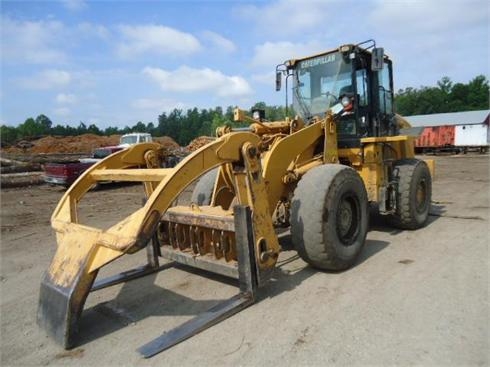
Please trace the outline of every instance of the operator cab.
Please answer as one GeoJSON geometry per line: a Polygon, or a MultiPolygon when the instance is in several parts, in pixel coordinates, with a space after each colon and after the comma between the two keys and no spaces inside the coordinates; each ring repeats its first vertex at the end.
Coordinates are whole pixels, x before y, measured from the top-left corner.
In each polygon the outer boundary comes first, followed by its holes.
{"type": "Polygon", "coordinates": [[[334,106],[341,103],[343,108],[337,127],[339,148],[348,148],[360,146],[360,139],[364,137],[397,135],[398,133],[394,117],[393,104],[393,93],[392,62],[383,53],[383,49],[375,47],[374,41],[370,40],[357,45],[345,45],[335,50],[310,57],[296,60],[290,60],[277,67],[276,91],[280,89],[282,73],[287,75],[286,82],[290,76],[293,80],[293,106],[296,113],[308,124],[316,117],[324,117],[327,111],[334,106]],[[359,47],[367,43],[371,43],[368,48],[359,47]]]}

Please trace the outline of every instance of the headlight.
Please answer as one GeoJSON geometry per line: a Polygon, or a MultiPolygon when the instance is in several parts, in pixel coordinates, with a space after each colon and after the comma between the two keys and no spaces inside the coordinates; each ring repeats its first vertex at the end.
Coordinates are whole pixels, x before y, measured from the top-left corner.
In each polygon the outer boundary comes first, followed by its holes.
{"type": "Polygon", "coordinates": [[[350,97],[346,96],[344,96],[343,98],[342,96],[341,103],[343,107],[347,107],[351,104],[351,100],[350,97]]]}

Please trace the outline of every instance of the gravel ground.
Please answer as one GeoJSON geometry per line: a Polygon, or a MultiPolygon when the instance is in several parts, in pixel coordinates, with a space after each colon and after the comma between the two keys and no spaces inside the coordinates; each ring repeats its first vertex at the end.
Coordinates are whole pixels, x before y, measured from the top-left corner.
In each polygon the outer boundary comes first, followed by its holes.
{"type": "MultiPolygon", "coordinates": [[[[160,273],[92,293],[88,299],[82,316],[80,345],[69,351],[62,350],[38,328],[35,322],[40,280],[55,251],[55,236],[49,224],[50,216],[63,190],[46,186],[1,190],[1,266],[0,275],[1,297],[1,365],[148,366],[184,366],[249,365],[253,366],[396,365],[489,365],[489,222],[490,218],[489,155],[436,156],[436,175],[433,187],[433,201],[429,225],[417,231],[400,231],[390,228],[380,216],[373,215],[366,245],[358,262],[352,269],[339,273],[320,272],[309,267],[292,251],[283,251],[272,281],[260,291],[258,302],[240,313],[159,355],[147,360],[141,358],[134,350],[164,332],[236,293],[236,287],[215,277],[207,277],[172,267],[160,273]]],[[[113,185],[92,193],[82,208],[82,219],[88,223],[111,224],[141,205],[140,187],[113,185]]],[[[104,274],[127,270],[145,262],[145,253],[124,257],[104,269],[104,274]]],[[[289,236],[287,232],[280,237],[283,244],[288,245],[289,236]]]]}

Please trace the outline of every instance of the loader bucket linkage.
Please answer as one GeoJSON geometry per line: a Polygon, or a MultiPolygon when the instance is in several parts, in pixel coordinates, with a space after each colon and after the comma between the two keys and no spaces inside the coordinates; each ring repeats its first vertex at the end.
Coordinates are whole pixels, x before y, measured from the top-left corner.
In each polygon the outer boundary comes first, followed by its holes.
{"type": "MultiPolygon", "coordinates": [[[[215,222],[221,220],[210,207],[176,207],[170,208],[175,199],[187,186],[206,172],[225,163],[232,167],[236,188],[237,204],[232,211],[220,211],[228,217],[229,226],[227,246],[233,246],[234,260],[227,257],[225,261],[208,261],[203,255],[203,264],[197,266],[238,278],[240,293],[138,349],[144,357],[149,357],[199,332],[250,305],[254,302],[256,287],[264,283],[275,265],[280,250],[269,213],[266,189],[262,174],[257,135],[245,132],[239,132],[226,135],[194,152],[172,169],[158,168],[158,159],[162,154],[158,145],[151,143],[140,144],[112,155],[90,168],[68,189],[55,210],[51,219],[52,225],[56,232],[58,247],[52,262],[41,283],[37,322],[63,347],[70,348],[76,345],[79,319],[89,292],[123,282],[164,269],[158,262],[158,256],[162,250],[156,234],[164,217],[177,217],[191,222],[187,232],[180,232],[181,237],[191,233],[203,233],[197,237],[204,237],[205,231],[221,233],[209,228],[210,221],[205,219],[214,216],[215,222]],[[94,183],[107,180],[118,181],[139,181],[144,183],[147,199],[145,205],[123,220],[107,229],[92,228],[78,223],[77,205],[94,183]],[[148,256],[147,265],[95,282],[99,269],[125,254],[131,254],[146,247],[148,256]]],[[[192,261],[197,264],[200,258],[188,248],[174,248],[165,245],[165,257],[188,264],[192,261]]],[[[224,246],[212,236],[214,248],[198,242],[201,250],[207,248],[211,253],[224,246]]],[[[176,224],[172,226],[183,229],[183,225],[176,224]]]]}

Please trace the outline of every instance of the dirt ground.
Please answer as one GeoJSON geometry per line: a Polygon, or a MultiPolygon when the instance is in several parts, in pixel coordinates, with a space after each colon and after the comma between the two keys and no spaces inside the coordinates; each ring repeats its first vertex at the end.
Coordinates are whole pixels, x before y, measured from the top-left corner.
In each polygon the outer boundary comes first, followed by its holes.
{"type": "MultiPolygon", "coordinates": [[[[489,155],[436,156],[436,175],[433,187],[433,202],[429,225],[417,231],[398,231],[387,226],[382,217],[373,215],[366,245],[358,262],[352,269],[339,273],[322,272],[310,268],[292,251],[283,251],[272,281],[261,290],[256,304],[206,331],[148,360],[142,359],[135,350],[164,332],[236,293],[234,284],[212,277],[187,272],[181,267],[171,267],[157,274],[91,293],[81,319],[81,336],[79,346],[69,351],[62,350],[36,326],[36,313],[41,276],[48,266],[55,251],[55,238],[48,219],[64,191],[48,186],[1,190],[1,262],[0,279],[1,365],[148,366],[172,365],[181,366],[249,365],[253,366],[395,365],[489,365],[489,224],[490,218],[489,155]]],[[[104,227],[121,219],[142,204],[140,186],[111,185],[90,193],[82,208],[82,222],[104,227]]],[[[142,251],[111,264],[101,275],[123,271],[144,263],[146,254],[142,251]]],[[[287,232],[280,241],[287,247],[289,240],[287,232]]]]}

